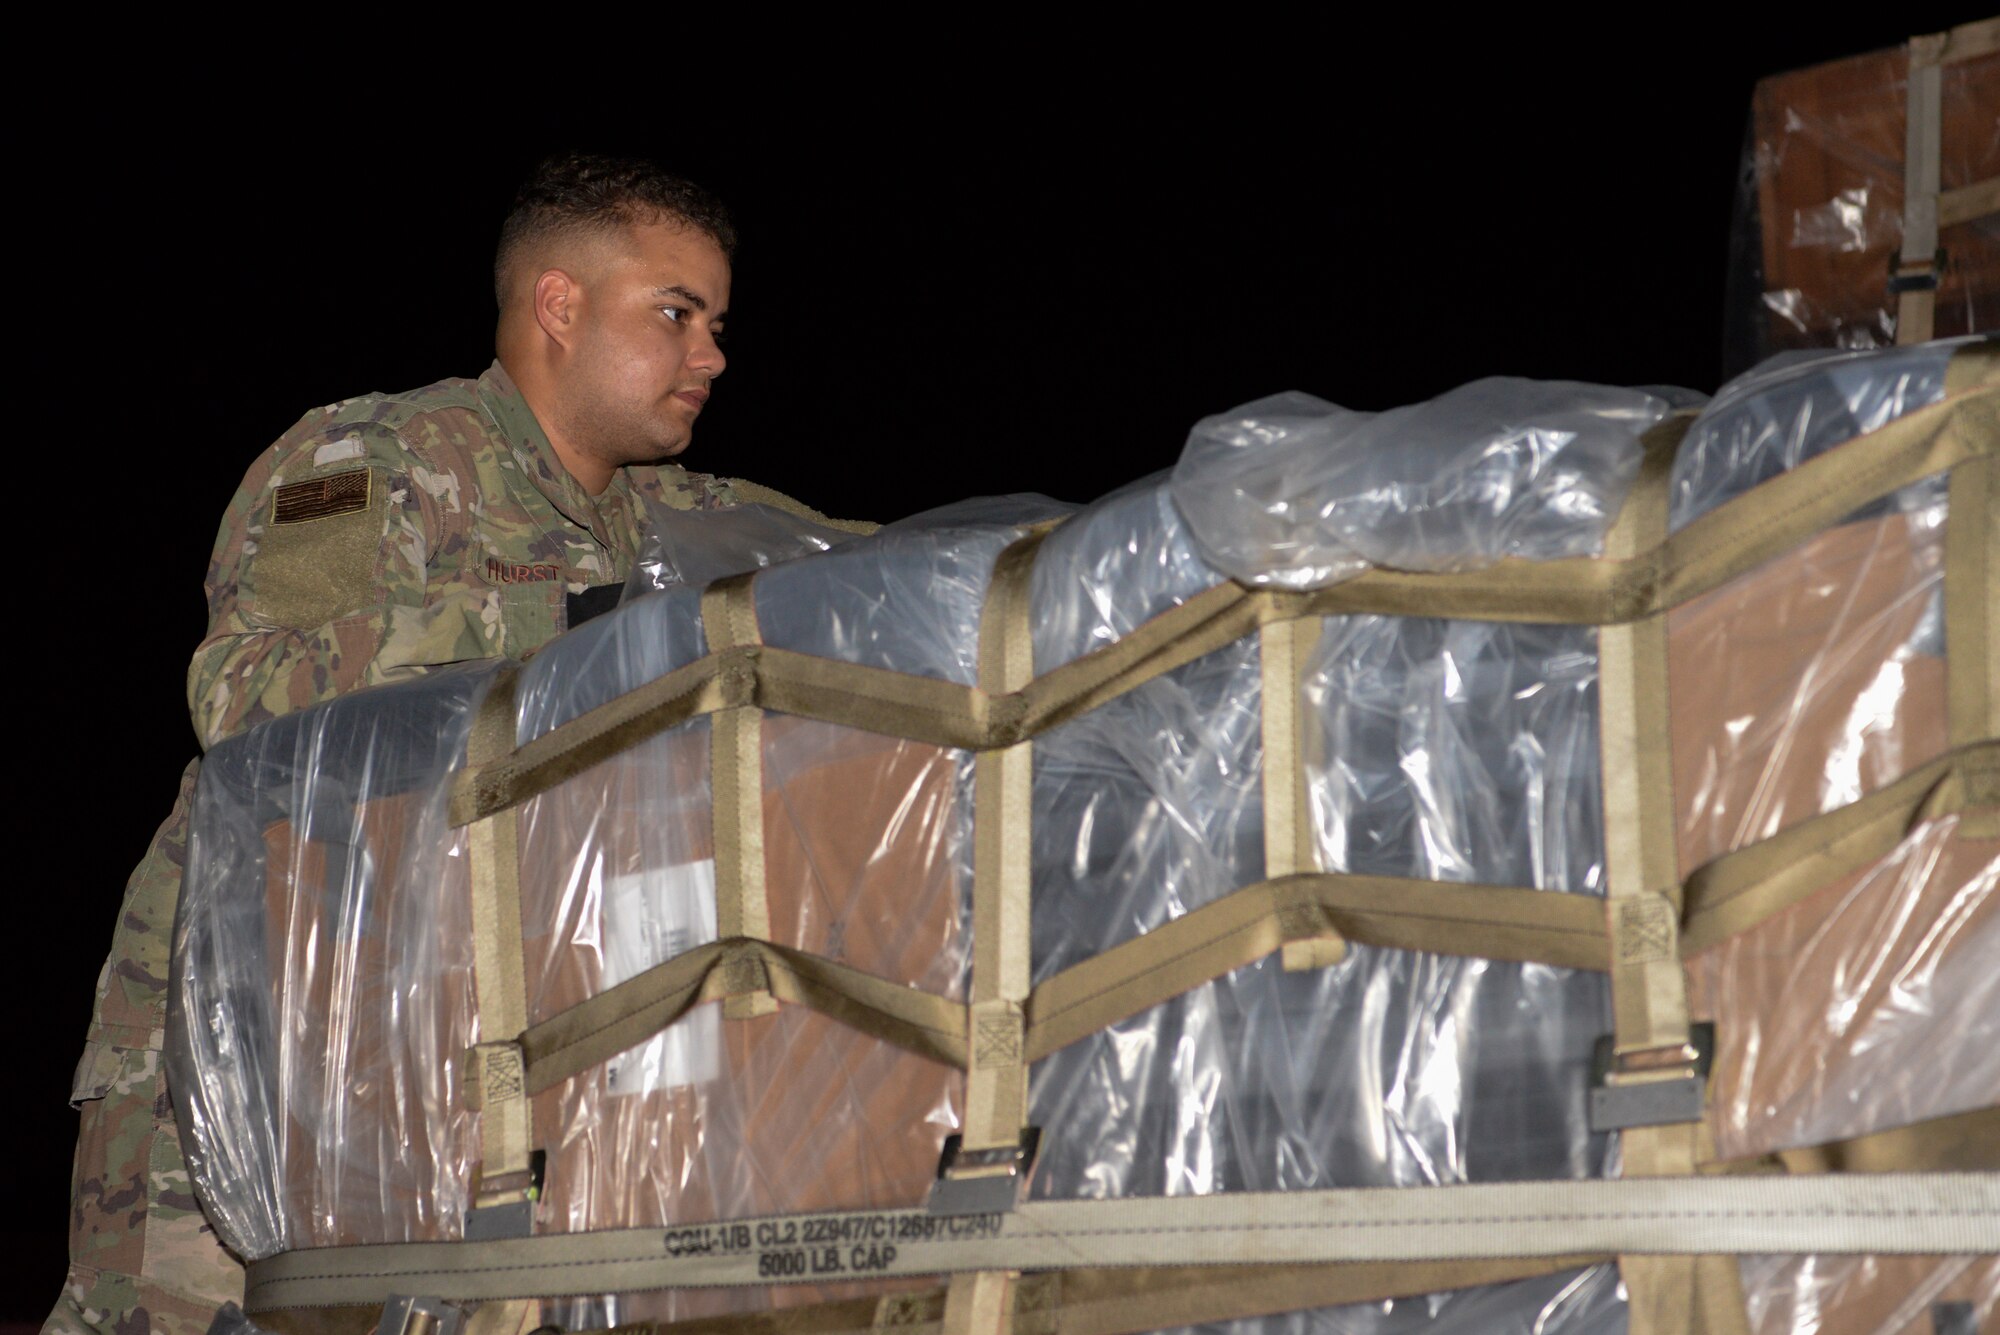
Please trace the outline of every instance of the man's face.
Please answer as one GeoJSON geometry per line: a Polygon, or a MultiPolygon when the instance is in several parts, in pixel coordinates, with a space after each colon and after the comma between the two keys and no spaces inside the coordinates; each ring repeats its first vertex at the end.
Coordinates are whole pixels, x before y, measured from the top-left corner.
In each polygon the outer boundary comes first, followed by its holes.
{"type": "Polygon", "coordinates": [[[695,421],[726,361],[718,346],[730,295],[730,266],[718,245],[703,232],[669,223],[627,226],[584,282],[580,325],[571,356],[562,367],[560,384],[565,432],[576,447],[613,466],[657,461],[680,453],[690,442],[695,421]]]}

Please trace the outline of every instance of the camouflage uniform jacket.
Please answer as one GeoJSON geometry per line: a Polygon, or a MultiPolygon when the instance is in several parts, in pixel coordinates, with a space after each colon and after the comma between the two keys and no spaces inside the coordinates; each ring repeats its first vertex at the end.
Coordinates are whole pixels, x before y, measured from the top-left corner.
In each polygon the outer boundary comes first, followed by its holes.
{"type": "Polygon", "coordinates": [[[430,666],[530,652],[564,629],[566,595],[625,579],[652,506],[692,508],[734,503],[725,485],[672,466],[620,469],[606,493],[593,499],[565,471],[518,393],[497,363],[477,382],[449,381],[407,394],[351,400],[308,415],[253,467],[227,512],[207,579],[211,627],[189,670],[189,704],[205,747],[241,728],[355,688],[401,679],[430,666]]]}
{"type": "MultiPolygon", "coordinates": [[[[365,396],[310,412],[255,463],[225,513],[206,579],[210,623],[189,671],[187,696],[203,747],[261,721],[366,685],[401,680],[445,663],[529,653],[566,628],[572,595],[623,583],[654,508],[714,508],[736,503],[730,483],[669,465],[622,469],[604,494],[592,498],[565,470],[516,387],[497,363],[476,381],[453,379],[403,394],[365,396]]],[[[160,1075],[170,941],[195,771],[190,765],[174,809],[128,884],[71,1098],[83,1108],[72,1209],[71,1274],[52,1329],[205,1325],[218,1303],[240,1292],[241,1274],[215,1241],[190,1193],[160,1075]]]]}

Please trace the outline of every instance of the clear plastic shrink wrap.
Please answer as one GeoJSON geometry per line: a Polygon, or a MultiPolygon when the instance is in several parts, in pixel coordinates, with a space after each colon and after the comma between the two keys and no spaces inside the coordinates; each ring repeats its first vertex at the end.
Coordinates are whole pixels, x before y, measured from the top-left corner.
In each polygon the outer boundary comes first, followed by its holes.
{"type": "Polygon", "coordinates": [[[831,549],[853,535],[761,504],[746,504],[722,511],[665,511],[643,539],[623,595],[627,599],[649,592],[678,586],[699,587],[722,577],[831,549]]]}
{"type": "MultiPolygon", "coordinates": [[[[463,832],[447,827],[447,792],[490,666],[336,700],[218,747],[205,765],[177,944],[170,1059],[200,1194],[225,1239],[250,1258],[305,1247],[460,1236],[479,1146],[453,1060],[479,1033],[463,832]]],[[[1031,1120],[1044,1134],[1031,1195],[1092,1198],[1597,1176],[1612,1149],[1583,1116],[1591,1045],[1610,1025],[1601,973],[1354,945],[1339,965],[1297,973],[1266,958],[1056,1051],[1032,1068],[1031,1120]]],[[[1200,424],[1176,473],[1136,483],[1066,519],[1042,543],[1029,582],[1036,672],[1076,660],[1233,575],[1294,587],[1381,559],[1433,569],[1598,552],[1665,401],[1639,391],[1487,381],[1415,411],[1408,454],[1359,415],[1291,395],[1200,424]],[[1367,458],[1347,459],[1328,441],[1373,432],[1367,458]]],[[[1313,842],[1320,869],[1604,894],[1594,628],[1355,615],[1327,618],[1300,685],[1313,842]]],[[[1938,596],[1945,493],[1918,486],[1668,615],[1680,873],[1889,783],[1944,750],[1938,596]]],[[[1950,817],[1919,826],[1891,856],[1689,962],[1695,1013],[1720,1022],[1710,1120],[1725,1156],[1810,1145],[2000,1101],[2000,1064],[1975,1035],[2000,1007],[1992,971],[2000,845],[1964,837],[1950,817]]],[[[963,1074],[797,1008],[726,1023],[708,1003],[650,1041],[537,1096],[533,1138],[549,1154],[539,1233],[921,1202],[963,1105],[963,1074]]],[[[1264,877],[1259,646],[1253,636],[1213,651],[1035,738],[1032,965],[1036,982],[1264,877]]],[[[796,534],[663,565],[665,587],[563,637],[524,666],[515,691],[522,743],[704,655],[699,590],[673,580],[768,565],[752,585],[764,644],[962,684],[976,682],[980,615],[998,552],[1066,508],[1027,499],[958,506],[799,558],[796,534]]],[[[970,967],[971,754],[769,714],[761,725],[770,939],[960,1000],[970,967]]],[[[716,935],[707,721],[698,717],[600,763],[518,808],[530,1024],[716,935]]],[[[1684,438],[1671,482],[1674,525],[1940,395],[1950,346],[1773,369],[1728,387],[1684,438]]],[[[1509,1284],[1224,1324],[1236,1331],[1613,1333],[1625,1327],[1615,1266],[1509,1284]]],[[[1746,1259],[1751,1314],[1760,1333],[1857,1330],[1831,1309],[1890,1311],[1920,1291],[1992,1311],[2000,1274],[1917,1258],[1746,1259]]],[[[849,1286],[645,1293],[544,1307],[565,1324],[675,1318],[881,1289],[849,1286]]]]}
{"type": "Polygon", "coordinates": [[[1470,569],[1510,557],[1537,559],[1594,555],[1640,465],[1633,439],[1666,415],[1670,405],[1649,393],[1574,383],[1491,378],[1460,387],[1427,402],[1378,413],[1352,412],[1305,394],[1276,395],[1196,425],[1173,476],[1172,497],[1214,568],[1244,583],[1303,589],[1330,585],[1373,566],[1440,571],[1470,569]]]}

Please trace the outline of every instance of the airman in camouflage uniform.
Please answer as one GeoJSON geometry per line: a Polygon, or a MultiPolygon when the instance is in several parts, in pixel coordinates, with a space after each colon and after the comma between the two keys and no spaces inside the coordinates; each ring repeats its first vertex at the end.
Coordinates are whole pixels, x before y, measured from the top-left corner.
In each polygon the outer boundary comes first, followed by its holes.
{"type": "MultiPolygon", "coordinates": [[[[512,362],[503,271],[501,357],[538,377],[539,398],[497,362],[476,381],[450,380],[405,394],[364,396],[309,413],[254,465],[226,511],[206,580],[211,624],[188,673],[189,704],[204,747],[256,723],[366,685],[395,681],[447,663],[528,653],[565,629],[584,594],[623,583],[650,517],[660,508],[714,508],[736,503],[730,483],[671,465],[577,457],[575,429],[558,445],[537,413],[561,419],[561,350],[539,360],[536,327],[515,324],[512,362]],[[578,473],[603,479],[594,495],[578,473]]],[[[206,1330],[219,1305],[242,1297],[243,1271],[206,1222],[192,1193],[161,1071],[169,952],[196,769],[190,765],[172,813],[129,882],[71,1099],[82,1109],[71,1220],[71,1270],[45,1331],[193,1334],[206,1330]]],[[[692,420],[723,362],[710,330],[692,309],[667,306],[660,318],[676,327],[658,414],[692,420]]],[[[677,231],[680,245],[708,246],[699,270],[726,293],[728,228],[670,205],[634,232],[677,231]]],[[[570,158],[571,178],[633,169],[637,164],[570,158]]],[[[616,352],[652,335],[637,327],[611,335],[616,352]]],[[[663,446],[618,446],[657,458],[679,447],[663,446]]],[[[629,362],[612,360],[607,365],[630,380],[629,362]]],[[[703,298],[678,282],[660,290],[703,298]]],[[[600,287],[594,319],[606,321],[600,287]]]]}

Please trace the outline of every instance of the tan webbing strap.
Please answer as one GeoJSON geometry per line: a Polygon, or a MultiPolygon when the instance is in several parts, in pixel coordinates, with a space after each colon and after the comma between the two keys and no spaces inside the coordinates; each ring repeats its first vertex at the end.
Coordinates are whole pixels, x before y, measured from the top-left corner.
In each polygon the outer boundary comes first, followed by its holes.
{"type": "MultiPolygon", "coordinates": [[[[1305,756],[1308,739],[1301,694],[1303,679],[1321,631],[1319,618],[1273,621],[1262,626],[1259,639],[1261,674],[1260,707],[1265,874],[1270,880],[1318,870],[1309,804],[1305,756]]],[[[1345,957],[1346,947],[1331,919],[1313,900],[1300,897],[1282,910],[1293,915],[1283,926],[1282,967],[1291,972],[1332,966],[1345,957]]]]}
{"type": "MultiPolygon", "coordinates": [[[[1301,940],[1324,936],[1329,927],[1345,940],[1383,947],[1606,971],[1611,957],[1602,904],[1594,898],[1513,887],[1333,873],[1306,873],[1245,886],[1057,974],[1033,989],[1028,1002],[1025,1059],[1030,1062],[1301,940]]],[[[967,1010],[957,1003],[796,951],[737,940],[711,944],[660,965],[539,1024],[521,1037],[532,1094],[643,1041],[697,1002],[723,996],[722,983],[708,978],[727,951],[757,955],[780,1000],[814,1009],[900,1047],[964,1067],[967,1010]]],[[[1875,793],[1706,864],[1685,882],[1684,954],[1698,953],[1756,925],[1825,886],[1887,854],[1918,823],[2000,801],[2000,743],[1985,742],[1949,753],[1875,793]]]]}
{"type": "Polygon", "coordinates": [[[463,1335],[526,1335],[541,1325],[540,1304],[536,1299],[518,1299],[504,1302],[490,1302],[479,1305],[466,1320],[463,1335]]]}
{"type": "MultiPolygon", "coordinates": [[[[1064,665],[1025,685],[1019,696],[1018,737],[1031,737],[1245,636],[1269,621],[1303,614],[1304,595],[1251,591],[1230,582],[1213,587],[1158,615],[1112,644],[1064,665]]],[[[1001,696],[992,701],[996,724],[1005,721],[1011,705],[1001,696]]]]}
{"type": "Polygon", "coordinates": [[[947,1290],[942,1322],[943,1335],[958,1335],[962,1332],[990,1332],[996,1335],[1011,1331],[1013,1324],[1016,1286],[1020,1277],[1018,1271],[979,1271],[954,1275],[947,1290]]]}
{"type": "MultiPolygon", "coordinates": [[[[1659,614],[1598,630],[1605,856],[1614,1055],[1608,1081],[1618,1085],[1689,1076],[1695,1059],[1678,939],[1680,889],[1674,841],[1665,616],[1659,614]]],[[[1700,1328],[1695,1258],[1624,1256],[1619,1264],[1630,1297],[1632,1335],[1695,1335],[1700,1328]]],[[[1639,475],[1605,541],[1605,557],[1624,561],[1660,545],[1666,536],[1668,482],[1678,433],[1650,437],[1639,475]]],[[[1620,1134],[1624,1176],[1676,1176],[1694,1171],[1694,1126],[1631,1127],[1620,1134]]]]}
{"type": "Polygon", "coordinates": [[[1626,1254],[1619,1257],[1620,1272],[1628,1295],[1628,1330],[1635,1333],[1647,1331],[1685,1331],[1695,1335],[1749,1335],[1750,1330],[1737,1260],[1734,1256],[1673,1256],[1626,1254]]]}
{"type": "MultiPolygon", "coordinates": [[[[750,705],[723,709],[712,716],[710,741],[711,803],[719,938],[770,939],[766,892],[763,821],[762,711],[750,705]]],[[[712,583],[702,592],[700,606],[704,633],[711,651],[726,652],[762,643],[755,610],[754,571],[712,583]]],[[[738,956],[730,961],[721,1011],[726,1019],[741,1020],[772,1013],[777,1007],[758,957],[738,956]]]]}
{"type": "Polygon", "coordinates": [[[462,775],[452,797],[451,821],[458,826],[538,794],[657,733],[697,716],[753,706],[945,747],[982,750],[1011,746],[1246,635],[1265,621],[1295,614],[1300,595],[1257,593],[1226,583],[1199,594],[1104,648],[1064,665],[1020,690],[997,694],[940,680],[754,645],[713,652],[536,737],[514,753],[462,775]]]}
{"type": "Polygon", "coordinates": [[[1947,366],[1943,388],[1947,398],[1965,395],[1979,390],[2000,387],[2000,334],[1989,334],[1979,340],[1968,342],[1956,348],[1947,366]]]}
{"type": "Polygon", "coordinates": [[[451,797],[450,822],[457,827],[527,800],[681,722],[751,701],[755,690],[755,650],[710,655],[622,695],[523,744],[516,752],[460,775],[451,797]]]}
{"type": "Polygon", "coordinates": [[[472,772],[513,752],[516,726],[516,697],[520,668],[514,661],[502,661],[496,670],[493,680],[478,706],[467,738],[465,772],[472,772]]]}
{"type": "Polygon", "coordinates": [[[1660,550],[1657,591],[1647,602],[1665,611],[1721,586],[1846,519],[1857,508],[1923,478],[1955,468],[1968,459],[2000,454],[2000,387],[1987,387],[1930,404],[1847,442],[1685,524],[1660,550]]]}
{"type": "Polygon", "coordinates": [[[678,1287],[826,1283],[831,1273],[881,1279],[981,1271],[1578,1256],[1582,1254],[1658,1255],[1772,1253],[1927,1254],[2000,1250],[2000,1176],[1976,1173],[1740,1175],[1557,1181],[1073,1201],[1025,1201],[1012,1212],[952,1220],[919,1209],[869,1210],[679,1226],[669,1248],[659,1226],[476,1242],[434,1242],[311,1249],[282,1254],[249,1266],[245,1309],[345,1305],[414,1291],[453,1301],[678,1287]],[[790,1227],[790,1236],[839,1238],[840,1271],[772,1266],[771,1257],[793,1246],[768,1244],[790,1227]]]}
{"type": "Polygon", "coordinates": [[[1052,976],[1035,988],[1029,1004],[1027,1057],[1030,1062],[1281,949],[1294,940],[1317,941],[1328,936],[1396,948],[1543,962],[1569,967],[1605,969],[1607,961],[1602,905],[1595,898],[1517,888],[1338,874],[1303,874],[1246,886],[1052,976]]]}
{"type": "MultiPolygon", "coordinates": [[[[1249,885],[1057,974],[1032,990],[1026,1007],[1025,1060],[1030,1062],[1283,948],[1299,932],[1316,939],[1331,926],[1342,937],[1380,946],[1602,970],[1609,966],[1600,904],[1595,899],[1512,887],[1442,883],[1403,878],[1314,873],[1249,885]]],[[[807,1007],[896,1046],[963,1068],[967,1065],[968,1009],[959,1003],[790,948],[738,938],[699,946],[546,1019],[520,1035],[528,1094],[536,1094],[648,1039],[702,1001],[720,999],[730,959],[756,957],[779,1001],[807,1007]]]]}
{"type": "MultiPolygon", "coordinates": [[[[976,757],[973,910],[973,962],[967,1036],[968,1068],[962,1150],[981,1151],[1021,1147],[1027,1119],[1026,1011],[1032,984],[1031,934],[1032,742],[1025,740],[1000,750],[981,751],[976,757]]],[[[978,685],[989,697],[1019,691],[1034,679],[1030,602],[1033,561],[1046,534],[1034,533],[1009,545],[995,561],[979,627],[978,685]]],[[[951,1280],[944,1316],[945,1335],[998,1335],[1011,1327],[1017,1271],[1007,1268],[957,1275],[951,1280]]],[[[995,1172],[989,1165],[946,1169],[954,1178],[995,1172]]]]}
{"type": "MultiPolygon", "coordinates": [[[[1654,1078],[1663,1060],[1670,1069],[1687,1065],[1675,1055],[1689,1050],[1689,1022],[1677,939],[1681,900],[1672,822],[1671,755],[1667,713],[1666,636],[1663,615],[1599,629],[1601,735],[1608,921],[1615,1041],[1615,1078],[1638,1081],[1654,1078]]],[[[1606,540],[1606,557],[1619,560],[1654,545],[1665,532],[1668,478],[1674,441],[1660,437],[1647,450],[1640,475],[1606,540]]]]}
{"type": "Polygon", "coordinates": [[[863,1033],[921,1055],[961,1068],[965,1065],[966,1008],[959,1003],[810,954],[766,942],[733,938],[700,945],[559,1013],[521,1034],[519,1046],[525,1057],[527,1091],[536,1094],[643,1042],[701,1002],[722,999],[729,991],[732,965],[749,962],[779,1001],[808,1007],[863,1033]]]}
{"type": "Polygon", "coordinates": [[[745,479],[731,478],[726,481],[741,502],[766,505],[794,515],[817,525],[861,536],[869,535],[879,530],[880,525],[870,521],[844,520],[830,517],[785,494],[763,485],[745,479]]]}
{"type": "Polygon", "coordinates": [[[1816,1146],[1781,1150],[1770,1156],[1789,1173],[2000,1172],[2000,1107],[1987,1107],[1944,1116],[1843,1141],[1816,1146]]]}
{"type": "MultiPolygon", "coordinates": [[[[462,1070],[466,1105],[479,1113],[480,1168],[472,1198],[475,1209],[531,1199],[532,1116],[524,1085],[523,1058],[514,1038],[526,1027],[526,993],[519,890],[518,830],[515,809],[509,808],[474,822],[466,832],[476,987],[481,1041],[466,1052],[462,1070]]],[[[514,744],[516,667],[509,663],[498,672],[481,702],[466,746],[468,770],[509,752],[514,744]]]]}
{"type": "Polygon", "coordinates": [[[260,1314],[256,1325],[277,1335],[377,1335],[383,1312],[382,1302],[362,1305],[309,1307],[281,1310],[270,1310],[260,1314]]]}
{"type": "Polygon", "coordinates": [[[1697,955],[1757,925],[1837,880],[1888,855],[1919,822],[2000,802],[2000,742],[1984,741],[1956,749],[1855,802],[1812,818],[1698,868],[1686,881],[1682,953],[1697,955]]]}
{"type": "MultiPolygon", "coordinates": [[[[1951,474],[1945,543],[1944,600],[1949,738],[1955,745],[1964,746],[2000,737],[2000,457],[1988,456],[1963,464],[1951,474]]],[[[1948,371],[1947,386],[2000,382],[2000,341],[1990,340],[1955,357],[1948,371]]],[[[1988,810],[1965,816],[1961,829],[1977,837],[2000,837],[2000,811],[1988,810]]],[[[1989,801],[2000,800],[2000,785],[1989,791],[1989,801]]]]}
{"type": "MultiPolygon", "coordinates": [[[[1028,1063],[1283,948],[1298,933],[1322,937],[1328,922],[1341,937],[1379,946],[1604,970],[1609,962],[1600,903],[1593,898],[1499,886],[1442,883],[1403,878],[1314,873],[1249,885],[1057,974],[1032,990],[1026,1006],[1025,1059],[1028,1063]]],[[[550,1017],[520,1035],[528,1094],[540,1092],[648,1039],[698,1003],[725,995],[722,975],[732,958],[755,957],[779,1000],[812,1009],[888,1043],[963,1068],[967,1065],[968,1007],[792,948],[737,938],[699,946],[550,1017]]]]}
{"type": "Polygon", "coordinates": [[[1941,191],[1938,200],[1938,221],[1941,228],[1948,227],[2000,213],[2000,176],[1994,176],[1959,188],[1941,191]]]}
{"type": "MultiPolygon", "coordinates": [[[[1510,560],[1458,575],[1377,571],[1312,594],[1257,592],[1222,584],[1157,617],[1113,644],[1056,669],[1016,692],[1000,693],[753,645],[712,654],[599,707],[462,776],[452,798],[451,820],[457,826],[527,799],[658,732],[696,716],[753,706],[943,746],[978,750],[1012,746],[1271,622],[1297,617],[1368,613],[1573,624],[1615,624],[1649,616],[1712,590],[1876,499],[1924,477],[2000,453],[2000,384],[1988,382],[1911,413],[1760,486],[1690,523],[1663,545],[1626,560],[1579,558],[1545,562],[1510,560]]],[[[1659,439],[1685,430],[1689,419],[1680,416],[1653,429],[1659,439]]]]}
{"type": "Polygon", "coordinates": [[[1950,35],[1940,33],[1910,38],[1907,92],[1903,243],[1892,273],[1898,285],[1896,339],[1898,346],[1927,342],[1934,337],[1935,288],[1938,281],[1938,245],[1942,107],[1942,79],[1939,64],[1950,35]]]}
{"type": "Polygon", "coordinates": [[[1957,26],[1944,33],[1945,44],[1939,59],[1940,64],[1949,65],[1994,54],[2000,51],[2000,17],[1972,21],[1957,26]]]}
{"type": "Polygon", "coordinates": [[[1604,971],[1610,966],[1601,903],[1593,897],[1513,887],[1350,874],[1321,873],[1294,878],[1331,917],[1336,930],[1348,940],[1380,947],[1554,965],[1560,967],[1604,971]]]}
{"type": "MultiPolygon", "coordinates": [[[[2000,389],[1985,386],[1918,409],[1808,461],[1691,521],[1661,545],[1617,559],[1570,558],[1539,562],[1511,558],[1478,570],[1446,575],[1375,570],[1304,597],[1304,610],[1314,614],[1422,615],[1493,621],[1607,625],[1648,617],[1711,591],[1832,526],[1866,503],[1970,459],[2000,453],[2000,389]]],[[[1648,434],[1659,441],[1684,433],[1692,418],[1675,416],[1648,434]]]]}
{"type": "MultiPolygon", "coordinates": [[[[972,998],[969,1017],[969,1067],[964,1142],[968,1150],[1017,1145],[1026,1116],[1025,1011],[1032,982],[1030,948],[1032,744],[1025,741],[1001,750],[981,752],[976,761],[972,998]]],[[[1021,689],[1033,676],[1028,577],[1043,535],[1034,534],[1009,546],[996,561],[980,625],[979,672],[981,686],[990,696],[1021,689]]]]}

